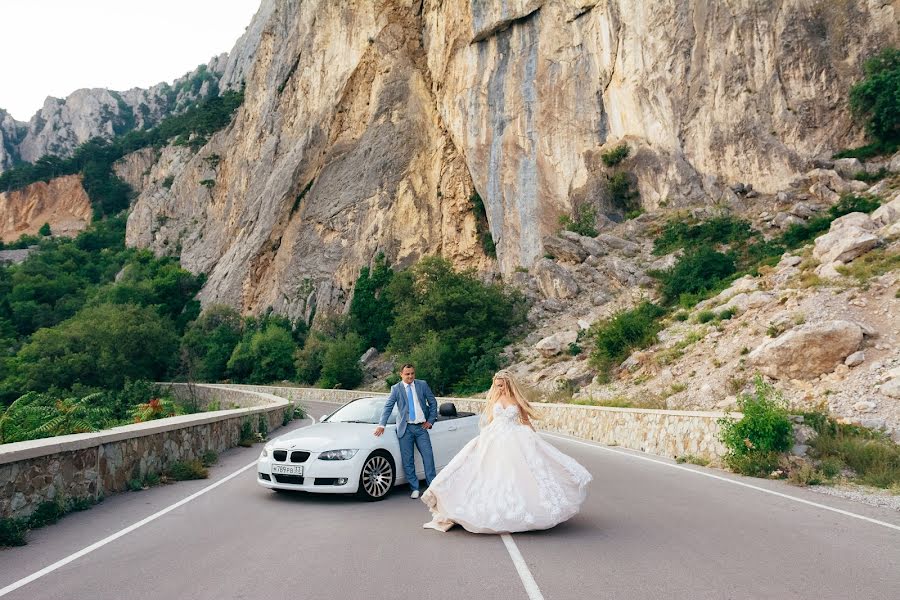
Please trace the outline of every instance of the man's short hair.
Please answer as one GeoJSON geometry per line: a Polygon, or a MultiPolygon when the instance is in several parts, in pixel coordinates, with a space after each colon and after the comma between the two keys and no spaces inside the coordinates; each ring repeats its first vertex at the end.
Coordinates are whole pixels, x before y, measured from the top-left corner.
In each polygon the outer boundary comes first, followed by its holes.
{"type": "Polygon", "coordinates": [[[400,371],[401,372],[407,368],[410,368],[415,369],[415,368],[414,364],[410,363],[406,363],[402,365],[400,371]]]}

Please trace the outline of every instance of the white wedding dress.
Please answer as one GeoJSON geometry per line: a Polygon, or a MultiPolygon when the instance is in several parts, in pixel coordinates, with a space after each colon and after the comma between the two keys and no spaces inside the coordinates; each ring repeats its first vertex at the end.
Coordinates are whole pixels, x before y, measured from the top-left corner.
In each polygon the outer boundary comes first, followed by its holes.
{"type": "Polygon", "coordinates": [[[546,441],[529,427],[520,422],[518,405],[503,408],[499,403],[494,406],[494,420],[482,428],[479,436],[469,442],[435,478],[421,498],[432,512],[433,520],[423,527],[446,531],[456,523],[473,533],[502,533],[551,528],[575,515],[586,497],[588,484],[593,478],[584,467],[546,441]]]}

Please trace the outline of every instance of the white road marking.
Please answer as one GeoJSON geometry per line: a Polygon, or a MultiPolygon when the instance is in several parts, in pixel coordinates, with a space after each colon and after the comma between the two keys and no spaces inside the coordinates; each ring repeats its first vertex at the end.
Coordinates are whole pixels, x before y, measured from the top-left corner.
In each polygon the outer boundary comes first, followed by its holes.
{"type": "Polygon", "coordinates": [[[671,463],[611,448],[595,443],[591,443],[545,432],[540,432],[545,436],[583,445],[593,448],[650,462],[660,465],[719,480],[728,483],[748,488],[797,502],[865,521],[895,530],[900,531],[900,526],[848,511],[804,499],[733,479],[671,463]]]}
{"type": "Polygon", "coordinates": [[[511,535],[507,533],[502,533],[501,537],[524,586],[530,600],[545,600],[527,565],[511,535]]]}
{"type": "MultiPolygon", "coordinates": [[[[220,480],[161,510],[129,526],[50,565],[5,587],[0,590],[0,597],[4,596],[104,546],[130,533],[180,507],[225,483],[257,465],[257,459],[220,480]]],[[[311,424],[315,424],[315,418],[310,416],[311,424]]]]}

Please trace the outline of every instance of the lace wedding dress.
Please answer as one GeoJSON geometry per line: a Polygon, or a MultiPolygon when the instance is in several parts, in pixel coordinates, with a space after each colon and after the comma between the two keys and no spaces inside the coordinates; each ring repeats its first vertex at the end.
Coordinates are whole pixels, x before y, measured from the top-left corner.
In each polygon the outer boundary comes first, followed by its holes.
{"type": "Polygon", "coordinates": [[[546,441],[529,427],[520,422],[518,405],[503,407],[496,403],[493,422],[482,428],[480,435],[468,443],[436,477],[421,499],[432,511],[433,519],[423,527],[446,531],[456,523],[473,533],[502,533],[550,528],[572,517],[577,513],[587,494],[587,485],[593,478],[581,465],[546,441]]]}

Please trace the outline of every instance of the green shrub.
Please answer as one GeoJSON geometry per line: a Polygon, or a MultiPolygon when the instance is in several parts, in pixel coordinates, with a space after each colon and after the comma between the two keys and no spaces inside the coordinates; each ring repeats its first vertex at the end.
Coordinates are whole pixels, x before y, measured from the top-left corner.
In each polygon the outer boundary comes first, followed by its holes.
{"type": "Polygon", "coordinates": [[[739,455],[730,454],[726,456],[725,461],[727,466],[733,471],[740,474],[748,476],[765,478],[769,476],[779,468],[782,454],[775,452],[756,452],[752,453],[739,455]]]}
{"type": "Polygon", "coordinates": [[[173,462],[166,471],[166,478],[177,481],[203,479],[208,478],[208,471],[198,459],[193,460],[173,462]]]}
{"type": "Polygon", "coordinates": [[[758,375],[755,380],[755,390],[753,394],[741,394],[738,398],[738,410],[743,413],[742,419],[736,421],[727,417],[720,419],[720,438],[727,448],[726,463],[735,470],[744,474],[759,474],[769,468],[774,460],[777,467],[777,456],[793,446],[793,429],[785,401],[770,384],[764,382],[758,375]]]}
{"type": "Polygon", "coordinates": [[[687,321],[689,317],[689,312],[683,310],[678,312],[674,315],[675,320],[683,322],[683,321],[687,321]]]}
{"type": "Polygon", "coordinates": [[[855,116],[864,120],[868,134],[884,147],[896,147],[900,140],[900,50],[893,48],[886,48],[875,56],[865,61],[864,67],[865,78],[850,88],[850,106],[855,116]]]}
{"type": "Polygon", "coordinates": [[[715,313],[711,310],[702,310],[697,315],[697,322],[702,323],[707,323],[715,319],[715,313]]]}
{"type": "Polygon", "coordinates": [[[572,216],[562,214],[559,218],[559,223],[562,228],[588,237],[595,237],[599,234],[596,228],[596,220],[597,214],[596,209],[588,204],[581,204],[574,207],[572,216]]]}
{"type": "Polygon", "coordinates": [[[601,158],[604,164],[608,167],[614,167],[630,155],[630,149],[628,145],[623,143],[605,152],[601,153],[601,158]]]}
{"type": "Polygon", "coordinates": [[[611,204],[615,209],[627,214],[640,209],[638,201],[639,195],[634,186],[633,178],[629,173],[623,172],[619,172],[612,175],[608,180],[606,184],[606,190],[611,204]]]}
{"type": "Polygon", "coordinates": [[[830,478],[838,476],[841,472],[843,468],[843,462],[838,457],[832,456],[828,456],[821,460],[820,465],[821,470],[825,477],[830,478]]]}
{"type": "Polygon", "coordinates": [[[26,533],[28,528],[26,519],[14,518],[0,518],[0,547],[5,547],[22,546],[26,545],[26,533]]]}
{"type": "Polygon", "coordinates": [[[684,295],[695,295],[712,290],[719,286],[737,271],[733,255],[720,253],[707,246],[703,246],[683,255],[672,268],[666,271],[652,271],[647,273],[661,281],[661,293],[666,304],[671,304],[677,301],[684,295]]]}
{"type": "Polygon", "coordinates": [[[29,528],[34,529],[55,523],[66,513],[63,508],[57,501],[45,501],[40,503],[28,518],[28,524],[29,528]]]}
{"type": "Polygon", "coordinates": [[[40,228],[38,232],[39,234],[40,235],[46,237],[51,235],[51,229],[49,223],[45,222],[40,228]]]}
{"type": "Polygon", "coordinates": [[[834,458],[854,471],[860,482],[877,487],[887,488],[900,482],[900,446],[894,443],[883,434],[857,426],[841,424],[829,418],[825,423],[817,427],[818,435],[810,442],[811,452],[817,457],[823,460],[834,458]]]}
{"type": "Polygon", "coordinates": [[[722,321],[723,320],[729,320],[733,318],[737,313],[737,309],[732,307],[732,308],[725,309],[716,314],[716,320],[722,321]]]}
{"type": "Polygon", "coordinates": [[[363,378],[363,371],[359,358],[363,350],[363,339],[357,334],[352,332],[342,337],[327,343],[322,362],[321,374],[316,386],[328,389],[336,388],[347,389],[354,389],[360,384],[363,378]]]}
{"type": "Polygon", "coordinates": [[[572,356],[576,356],[581,354],[582,350],[581,346],[574,342],[573,342],[568,345],[567,352],[572,356]]]}
{"type": "Polygon", "coordinates": [[[242,422],[240,430],[239,445],[243,447],[247,447],[252,446],[255,441],[255,436],[252,424],[249,418],[245,418],[242,422]]]}
{"type": "Polygon", "coordinates": [[[749,222],[729,216],[723,216],[714,218],[695,224],[689,224],[679,220],[673,220],[668,222],[654,241],[654,255],[664,255],[679,249],[689,249],[704,246],[725,245],[743,242],[756,235],[749,222]]]}
{"type": "Polygon", "coordinates": [[[207,450],[201,457],[201,462],[202,466],[206,467],[210,467],[214,465],[218,460],[218,455],[215,451],[211,450],[207,450]]]}
{"type": "Polygon", "coordinates": [[[264,414],[260,413],[258,416],[258,422],[257,431],[261,440],[266,440],[268,436],[268,417],[264,414]]]}
{"type": "Polygon", "coordinates": [[[261,384],[275,381],[292,379],[295,374],[294,355],[297,350],[297,345],[289,325],[276,321],[269,321],[261,325],[262,329],[254,331],[252,327],[245,328],[244,336],[234,349],[227,363],[227,371],[235,380],[252,384],[261,384]]]}
{"type": "Polygon", "coordinates": [[[656,335],[662,328],[661,318],[666,314],[665,308],[646,302],[631,310],[620,312],[609,319],[595,323],[590,330],[595,339],[595,348],[591,356],[592,363],[603,373],[607,373],[615,365],[621,362],[634,350],[652,345],[657,339],[656,335]]]}
{"type": "Polygon", "coordinates": [[[190,381],[215,382],[224,378],[227,368],[227,364],[242,336],[242,321],[239,313],[233,308],[223,305],[215,305],[207,307],[200,316],[188,325],[181,340],[180,357],[180,370],[190,381]]]}
{"type": "Polygon", "coordinates": [[[293,402],[289,402],[283,414],[282,426],[286,426],[289,423],[294,419],[294,406],[293,402]]]}
{"type": "Polygon", "coordinates": [[[176,403],[169,399],[163,398],[152,398],[148,403],[136,405],[132,411],[133,420],[137,423],[174,416],[179,414],[183,414],[183,410],[176,403]]]}

